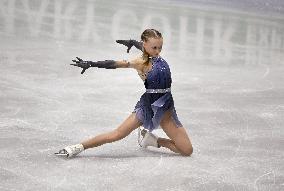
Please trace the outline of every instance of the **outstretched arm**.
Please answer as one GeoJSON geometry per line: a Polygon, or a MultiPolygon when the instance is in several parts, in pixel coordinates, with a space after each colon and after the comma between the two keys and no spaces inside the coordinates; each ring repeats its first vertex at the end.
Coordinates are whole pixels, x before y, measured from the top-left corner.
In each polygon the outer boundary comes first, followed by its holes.
{"type": "Polygon", "coordinates": [[[129,40],[116,40],[117,43],[125,45],[127,48],[127,53],[129,53],[130,49],[134,46],[138,49],[142,51],[143,51],[143,45],[142,45],[143,43],[141,41],[139,42],[135,40],[131,39],[129,40]]]}
{"type": "Polygon", "coordinates": [[[108,60],[102,61],[95,61],[97,62],[89,61],[85,61],[78,57],[77,58],[76,56],[77,60],[71,60],[76,64],[69,64],[71,65],[79,67],[83,69],[81,72],[82,75],[85,71],[87,69],[91,67],[103,68],[108,69],[124,68],[128,68],[133,66],[134,65],[129,63],[131,62],[125,60],[121,61],[108,60]]]}

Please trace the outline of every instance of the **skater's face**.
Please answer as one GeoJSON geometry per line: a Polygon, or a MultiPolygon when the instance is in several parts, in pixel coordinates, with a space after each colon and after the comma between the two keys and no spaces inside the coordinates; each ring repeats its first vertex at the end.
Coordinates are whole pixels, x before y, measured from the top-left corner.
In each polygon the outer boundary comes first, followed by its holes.
{"type": "Polygon", "coordinates": [[[162,49],[163,43],[163,38],[147,38],[149,39],[145,42],[143,42],[143,46],[145,51],[149,54],[150,57],[155,57],[159,56],[160,53],[162,49]]]}

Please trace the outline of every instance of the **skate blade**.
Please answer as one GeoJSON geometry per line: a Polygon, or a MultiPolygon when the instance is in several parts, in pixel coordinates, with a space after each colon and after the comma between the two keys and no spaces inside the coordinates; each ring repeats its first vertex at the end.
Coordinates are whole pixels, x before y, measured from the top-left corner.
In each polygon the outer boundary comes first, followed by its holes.
{"type": "Polygon", "coordinates": [[[57,156],[61,156],[68,157],[68,154],[60,153],[53,153],[57,156]]]}
{"type": "Polygon", "coordinates": [[[68,156],[70,155],[64,150],[60,150],[59,152],[55,153],[53,153],[57,156],[69,157],[68,156]]]}

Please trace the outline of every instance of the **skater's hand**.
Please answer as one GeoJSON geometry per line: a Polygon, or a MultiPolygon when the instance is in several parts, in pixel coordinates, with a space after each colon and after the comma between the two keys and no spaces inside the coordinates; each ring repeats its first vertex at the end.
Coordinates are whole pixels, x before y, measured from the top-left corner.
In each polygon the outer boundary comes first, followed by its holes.
{"type": "Polygon", "coordinates": [[[85,61],[78,57],[77,58],[76,56],[77,60],[71,60],[76,64],[69,64],[71,65],[79,67],[83,69],[81,72],[82,75],[85,71],[87,69],[90,67],[90,62],[89,61],[85,61]]]}
{"type": "Polygon", "coordinates": [[[124,45],[127,47],[127,53],[129,53],[130,49],[133,47],[134,43],[133,41],[135,40],[130,40],[132,39],[128,40],[116,40],[117,43],[124,45]]]}

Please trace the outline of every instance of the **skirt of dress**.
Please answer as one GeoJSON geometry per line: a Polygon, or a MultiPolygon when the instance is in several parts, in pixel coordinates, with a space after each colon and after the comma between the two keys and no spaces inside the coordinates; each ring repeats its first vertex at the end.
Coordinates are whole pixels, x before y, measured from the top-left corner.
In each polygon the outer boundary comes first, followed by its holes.
{"type": "Polygon", "coordinates": [[[159,127],[161,120],[163,116],[166,111],[170,110],[172,115],[171,115],[177,127],[181,127],[183,126],[181,122],[179,120],[175,109],[174,102],[171,92],[167,92],[169,93],[160,94],[156,94],[144,93],[141,97],[139,101],[137,103],[133,112],[134,113],[136,113],[136,116],[141,123],[142,123],[143,127],[149,130],[150,132],[159,127]]]}

